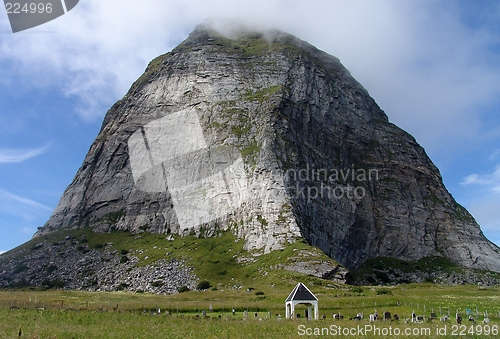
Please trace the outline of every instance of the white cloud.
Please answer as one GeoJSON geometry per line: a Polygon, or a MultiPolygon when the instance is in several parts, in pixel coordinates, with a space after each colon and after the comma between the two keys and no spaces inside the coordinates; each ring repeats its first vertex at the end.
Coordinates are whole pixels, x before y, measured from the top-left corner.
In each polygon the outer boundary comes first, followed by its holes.
{"type": "Polygon", "coordinates": [[[490,190],[495,192],[500,193],[500,165],[496,167],[495,171],[489,174],[482,174],[484,175],[476,174],[472,174],[464,178],[462,185],[477,185],[486,186],[490,190]]]}
{"type": "Polygon", "coordinates": [[[37,230],[31,227],[24,227],[22,228],[21,229],[21,233],[25,234],[29,234],[31,235],[35,233],[36,231],[37,230]]]}
{"type": "Polygon", "coordinates": [[[472,174],[465,177],[460,185],[467,186],[471,186],[471,191],[467,207],[469,211],[476,219],[481,226],[481,228],[487,237],[499,246],[500,246],[500,165],[490,173],[486,174],[472,174]],[[472,192],[472,188],[475,188],[475,192],[472,192]]]}
{"type": "Polygon", "coordinates": [[[13,194],[9,192],[2,189],[0,189],[0,201],[3,201],[2,205],[7,202],[16,202],[20,203],[25,206],[34,209],[39,209],[49,211],[53,211],[53,208],[51,208],[33,200],[13,194]]]}
{"type": "Polygon", "coordinates": [[[480,225],[482,230],[488,239],[500,246],[500,209],[497,207],[500,206],[500,199],[498,196],[496,199],[491,197],[476,200],[467,206],[469,211],[475,218],[480,225]]]}
{"type": "Polygon", "coordinates": [[[5,190],[0,189],[0,219],[2,222],[1,226],[6,233],[3,247],[13,247],[22,239],[26,241],[36,232],[36,228],[40,226],[40,222],[47,219],[53,211],[52,208],[32,199],[17,195],[5,190]]]}
{"type": "Polygon", "coordinates": [[[489,157],[489,160],[492,161],[496,160],[500,155],[500,149],[495,150],[489,157]]]}
{"type": "Polygon", "coordinates": [[[48,151],[50,144],[43,147],[35,149],[30,150],[12,149],[0,149],[0,164],[5,163],[18,163],[23,162],[29,159],[40,155],[48,151]]]}
{"type": "MultiPolygon", "coordinates": [[[[478,107],[488,103],[500,95],[500,64],[491,54],[490,47],[498,42],[498,37],[488,25],[478,28],[472,28],[463,23],[456,9],[459,3],[426,1],[400,3],[395,0],[367,1],[339,1],[255,0],[251,2],[239,0],[192,1],[130,0],[85,0],[66,15],[31,31],[54,32],[50,34],[16,34],[5,38],[0,44],[0,64],[7,61],[18,72],[31,77],[35,86],[58,85],[67,96],[75,96],[80,99],[79,113],[87,119],[101,118],[107,107],[124,94],[133,82],[143,71],[148,61],[174,47],[199,23],[210,17],[244,18],[255,25],[280,28],[314,44],[341,59],[352,73],[371,93],[394,122],[409,130],[428,150],[457,148],[480,135],[489,127],[482,122],[478,107]]],[[[497,19],[500,13],[491,11],[490,15],[497,19]]]]}

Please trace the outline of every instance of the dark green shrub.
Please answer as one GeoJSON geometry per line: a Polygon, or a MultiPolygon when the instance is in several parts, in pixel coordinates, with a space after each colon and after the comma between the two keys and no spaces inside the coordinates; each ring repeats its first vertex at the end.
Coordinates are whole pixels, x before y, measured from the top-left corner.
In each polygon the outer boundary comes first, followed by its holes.
{"type": "Polygon", "coordinates": [[[46,270],[49,274],[57,270],[57,266],[55,265],[51,265],[47,267],[46,270]]]}
{"type": "Polygon", "coordinates": [[[176,290],[180,293],[187,292],[191,290],[186,286],[182,286],[180,287],[176,290]]]}
{"type": "Polygon", "coordinates": [[[8,286],[14,288],[20,288],[29,287],[31,286],[29,282],[25,279],[24,278],[17,282],[15,282],[9,283],[8,286]]]}
{"type": "Polygon", "coordinates": [[[15,274],[20,273],[28,269],[28,266],[27,266],[23,264],[19,264],[15,267],[14,272],[15,274]]]}
{"type": "Polygon", "coordinates": [[[385,283],[387,283],[391,281],[388,275],[384,272],[375,272],[375,274],[376,278],[380,280],[385,283]]]}
{"type": "Polygon", "coordinates": [[[351,287],[350,290],[352,293],[356,293],[360,294],[364,292],[364,291],[361,287],[357,286],[355,287],[351,287]]]}
{"type": "Polygon", "coordinates": [[[429,276],[425,278],[424,281],[424,282],[429,283],[434,283],[434,279],[433,281],[432,277],[429,277],[429,276]]]}
{"type": "Polygon", "coordinates": [[[124,283],[122,283],[118,285],[116,289],[116,291],[122,291],[127,288],[128,288],[128,284],[124,283]]]}
{"type": "Polygon", "coordinates": [[[196,288],[198,289],[196,290],[205,290],[210,288],[211,286],[211,284],[206,280],[199,282],[198,284],[196,288]]]}
{"type": "Polygon", "coordinates": [[[38,250],[42,248],[43,248],[43,244],[36,244],[38,245],[34,245],[29,249],[32,251],[38,250]]]}
{"type": "Polygon", "coordinates": [[[62,288],[65,286],[65,282],[62,281],[58,279],[51,280],[47,279],[46,278],[43,282],[42,280],[42,286],[48,289],[56,288],[62,288]]]}

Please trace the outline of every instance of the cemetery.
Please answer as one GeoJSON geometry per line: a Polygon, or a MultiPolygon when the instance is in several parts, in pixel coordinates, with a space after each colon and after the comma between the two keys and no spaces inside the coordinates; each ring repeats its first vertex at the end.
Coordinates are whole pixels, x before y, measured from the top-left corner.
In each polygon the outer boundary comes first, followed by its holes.
{"type": "MultiPolygon", "coordinates": [[[[322,286],[318,280],[306,279],[294,285],[288,284],[269,286],[259,286],[258,290],[252,288],[194,291],[169,295],[158,295],[146,293],[114,292],[94,292],[50,290],[13,290],[0,292],[0,337],[11,337],[20,330],[27,338],[64,338],[71,333],[76,338],[129,338],[154,336],[173,338],[218,338],[224,333],[231,338],[262,338],[262,332],[273,338],[300,338],[301,328],[304,333],[315,328],[338,331],[345,328],[359,328],[385,331],[390,328],[402,331],[425,331],[429,328],[447,328],[450,333],[452,326],[492,335],[498,332],[500,321],[500,303],[498,286],[480,287],[472,285],[448,286],[425,284],[413,284],[390,287],[322,286]],[[107,335],[102,335],[104,328],[107,335]]],[[[368,338],[379,338],[378,332],[364,335],[368,338]]],[[[434,338],[434,333],[423,337],[434,338]]]]}

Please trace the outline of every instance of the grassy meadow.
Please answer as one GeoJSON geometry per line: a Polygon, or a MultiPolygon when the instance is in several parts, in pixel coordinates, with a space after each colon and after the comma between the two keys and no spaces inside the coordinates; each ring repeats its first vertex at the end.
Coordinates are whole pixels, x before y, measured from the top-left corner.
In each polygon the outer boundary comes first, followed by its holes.
{"type": "MultiPolygon", "coordinates": [[[[500,287],[488,287],[472,285],[447,286],[430,283],[389,286],[348,286],[287,270],[283,267],[300,261],[312,264],[333,261],[320,250],[298,241],[281,250],[258,255],[243,248],[243,241],[229,232],[221,232],[214,237],[205,238],[194,235],[167,240],[164,235],[144,233],[136,234],[125,232],[94,233],[91,229],[62,230],[30,241],[11,252],[14,257],[24,255],[18,250],[39,251],[41,242],[60,246],[74,246],[75,251],[113,251],[118,255],[138,258],[138,265],[153,265],[158,260],[182,260],[192,267],[197,277],[211,283],[206,291],[191,291],[169,295],[160,295],[128,290],[109,292],[92,292],[57,290],[45,290],[27,287],[23,289],[0,290],[0,338],[18,338],[21,328],[21,338],[40,339],[76,339],[209,338],[292,338],[315,337],[376,338],[453,338],[457,337],[478,338],[496,338],[500,319],[500,287]],[[301,319],[286,320],[284,301],[298,281],[305,283],[319,299],[320,320],[308,321],[304,319],[305,306],[299,306],[295,312],[301,314],[301,319]],[[406,322],[414,311],[418,315],[429,317],[432,311],[439,318],[446,314],[450,315],[450,321],[444,324],[438,319],[421,323],[406,322]],[[375,310],[381,315],[387,311],[400,317],[399,321],[380,321],[369,323],[368,318],[375,310]],[[457,310],[464,318],[463,327],[452,328],[457,310]],[[365,315],[363,321],[348,320],[361,312],[365,315]],[[476,323],[467,321],[467,310],[478,319],[476,323]],[[482,323],[483,315],[487,310],[490,322],[487,326],[482,323]],[[376,326],[379,332],[365,332],[365,326],[376,326]],[[333,319],[334,313],[344,315],[342,320],[333,319]],[[65,240],[68,235],[74,237],[72,243],[65,240]],[[244,310],[248,310],[248,318],[244,318],[244,310]],[[358,332],[358,325],[364,331],[358,332]]],[[[379,267],[399,267],[402,271],[416,269],[450,271],[460,269],[438,258],[430,258],[413,263],[402,263],[387,259],[371,262],[363,268],[368,273],[379,267]]]]}
{"type": "Polygon", "coordinates": [[[415,284],[390,287],[360,287],[338,286],[334,288],[322,286],[313,283],[308,286],[319,299],[320,317],[324,314],[326,319],[307,321],[303,318],[305,307],[298,307],[297,312],[302,314],[302,318],[293,320],[278,319],[278,314],[284,317],[284,301],[294,285],[283,288],[268,286],[257,291],[241,289],[194,291],[165,296],[143,293],[121,292],[87,292],[54,290],[44,291],[31,289],[4,291],[0,292],[0,338],[17,338],[21,327],[23,338],[183,338],[275,338],[336,337],[330,326],[340,326],[344,328],[373,325],[386,331],[398,329],[402,332],[408,329],[412,335],[386,335],[382,333],[366,333],[344,336],[365,338],[402,337],[437,338],[458,337],[452,334],[455,313],[458,309],[464,317],[465,330],[457,327],[455,334],[463,333],[466,338],[490,338],[499,335],[476,334],[487,329],[482,322],[483,312],[488,311],[490,319],[489,331],[500,324],[500,287],[456,286],[447,286],[428,284],[415,284]],[[406,324],[404,319],[410,317],[413,310],[416,314],[428,317],[432,311],[439,317],[449,312],[452,319],[446,324],[437,320],[406,324]],[[401,321],[386,321],[368,322],[368,314],[376,310],[381,314],[386,311],[399,315],[401,321]],[[476,324],[466,320],[466,309],[470,310],[475,318],[476,307],[480,315],[476,324]],[[348,320],[359,312],[363,312],[366,318],[362,321],[348,320]],[[447,335],[436,335],[438,326],[442,329],[446,326],[447,335]],[[332,315],[339,312],[344,316],[344,320],[333,320],[332,315]],[[248,319],[243,318],[244,310],[248,310],[248,319]],[[203,318],[203,309],[207,312],[207,318],[203,318]],[[237,312],[233,316],[232,307],[237,312]],[[427,335],[426,328],[432,333],[427,335]]]}

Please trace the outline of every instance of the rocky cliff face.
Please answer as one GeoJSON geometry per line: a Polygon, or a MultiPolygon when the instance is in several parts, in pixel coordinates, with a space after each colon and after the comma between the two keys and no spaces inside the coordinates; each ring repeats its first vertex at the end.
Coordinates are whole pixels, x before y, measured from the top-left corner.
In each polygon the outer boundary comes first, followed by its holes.
{"type": "Polygon", "coordinates": [[[280,32],[256,33],[241,32],[230,39],[201,25],[180,45],[171,52],[154,59],[125,96],[108,111],[101,130],[73,181],[64,194],[52,217],[35,235],[43,235],[60,228],[92,227],[100,233],[113,229],[182,235],[195,234],[209,237],[222,230],[230,230],[245,240],[245,249],[259,253],[275,250],[302,237],[348,267],[354,269],[370,258],[381,256],[415,260],[431,255],[442,256],[465,266],[500,271],[500,249],[486,239],[470,214],[453,199],[444,186],[438,170],[412,136],[389,122],[387,117],[365,90],[335,58],[292,36],[280,32]]]}

